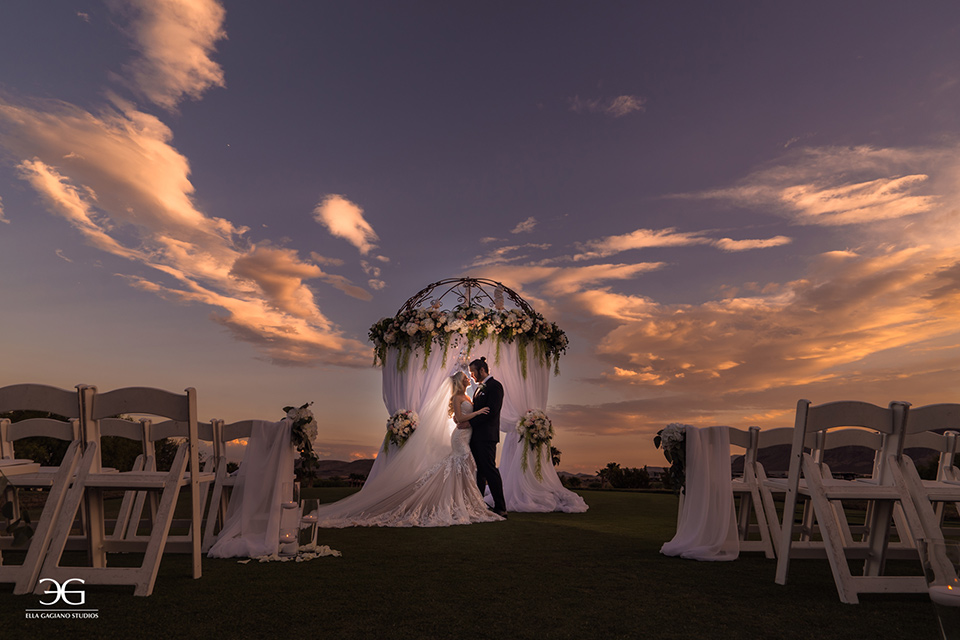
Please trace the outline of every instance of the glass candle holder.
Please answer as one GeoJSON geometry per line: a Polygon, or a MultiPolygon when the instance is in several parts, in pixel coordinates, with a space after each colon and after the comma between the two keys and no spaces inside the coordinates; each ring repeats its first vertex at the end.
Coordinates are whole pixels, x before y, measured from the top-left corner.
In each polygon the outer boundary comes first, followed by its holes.
{"type": "Polygon", "coordinates": [[[933,603],[939,625],[941,637],[945,640],[960,640],[960,580],[958,580],[958,569],[960,569],[960,542],[954,541],[919,539],[917,544],[930,598],[933,603]]]}

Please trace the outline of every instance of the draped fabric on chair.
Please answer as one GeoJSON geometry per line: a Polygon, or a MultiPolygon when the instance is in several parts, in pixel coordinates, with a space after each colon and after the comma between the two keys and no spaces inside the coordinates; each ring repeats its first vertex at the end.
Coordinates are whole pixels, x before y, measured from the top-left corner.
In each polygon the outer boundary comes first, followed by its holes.
{"type": "MultiPolygon", "coordinates": [[[[278,422],[253,420],[251,434],[225,519],[225,524],[216,541],[207,553],[209,557],[218,558],[241,557],[256,557],[276,554],[278,548],[281,512],[280,505],[283,499],[282,486],[285,481],[293,482],[295,450],[290,437],[291,425],[289,418],[278,422]]],[[[211,505],[211,512],[215,512],[216,506],[211,505]]]]}
{"type": "Polygon", "coordinates": [[[699,429],[686,427],[686,490],[679,514],[677,531],[673,539],[662,546],[661,554],[705,561],[728,561],[737,559],[739,555],[739,543],[730,480],[731,474],[729,427],[718,426],[699,429]]]}

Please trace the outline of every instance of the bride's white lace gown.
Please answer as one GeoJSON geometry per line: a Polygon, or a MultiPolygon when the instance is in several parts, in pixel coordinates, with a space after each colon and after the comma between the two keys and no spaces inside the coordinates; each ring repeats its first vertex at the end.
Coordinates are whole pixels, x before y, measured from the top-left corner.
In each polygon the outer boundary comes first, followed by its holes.
{"type": "MultiPolygon", "coordinates": [[[[425,473],[415,483],[398,489],[393,494],[386,496],[376,504],[368,506],[363,512],[340,517],[325,518],[323,506],[319,512],[319,526],[333,528],[355,526],[416,527],[434,527],[497,521],[504,519],[488,509],[478,489],[476,479],[476,466],[469,447],[472,429],[453,429],[451,436],[452,453],[444,458],[425,473]]],[[[472,403],[464,401],[461,406],[463,413],[473,412],[472,403]]]]}

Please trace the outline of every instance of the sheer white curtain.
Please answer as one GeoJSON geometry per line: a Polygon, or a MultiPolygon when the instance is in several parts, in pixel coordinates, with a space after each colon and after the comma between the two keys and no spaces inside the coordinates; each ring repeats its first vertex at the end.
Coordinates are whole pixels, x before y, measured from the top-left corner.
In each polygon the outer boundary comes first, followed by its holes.
{"type": "Polygon", "coordinates": [[[294,482],[294,460],[297,452],[291,441],[291,421],[285,418],[281,422],[255,421],[229,504],[223,529],[216,542],[208,552],[208,556],[216,558],[241,557],[256,557],[275,554],[278,550],[283,482],[294,482]]]}
{"type": "Polygon", "coordinates": [[[501,443],[499,467],[504,486],[504,494],[508,511],[523,512],[544,512],[561,511],[570,513],[584,512],[589,508],[581,497],[563,486],[552,463],[549,447],[543,447],[540,452],[543,481],[536,478],[537,454],[520,442],[516,429],[517,422],[529,409],[546,411],[551,372],[549,365],[541,365],[534,356],[532,347],[527,347],[526,378],[521,369],[518,343],[500,344],[499,363],[496,357],[496,343],[491,339],[474,348],[470,355],[471,360],[485,355],[492,375],[504,385],[504,402],[501,412],[501,443]],[[527,455],[526,472],[522,468],[522,458],[527,455]]]}
{"type": "Polygon", "coordinates": [[[686,438],[685,448],[686,454],[685,464],[686,486],[679,513],[677,531],[673,539],[662,546],[661,553],[690,559],[710,561],[729,561],[737,559],[739,552],[739,543],[731,484],[731,469],[729,428],[724,426],[701,428],[687,426],[685,430],[686,438]]]}
{"type": "Polygon", "coordinates": [[[455,425],[447,413],[451,390],[448,379],[457,368],[458,347],[451,345],[444,365],[443,349],[439,346],[433,350],[424,369],[423,353],[418,351],[411,355],[407,365],[403,371],[396,370],[399,354],[396,349],[389,350],[383,369],[383,396],[388,416],[403,409],[416,411],[420,421],[416,430],[401,448],[391,444],[386,452],[381,448],[361,491],[337,502],[321,506],[318,514],[321,527],[340,527],[380,523],[378,515],[394,509],[408,497],[409,490],[422,475],[451,452],[450,436],[455,425]]]}

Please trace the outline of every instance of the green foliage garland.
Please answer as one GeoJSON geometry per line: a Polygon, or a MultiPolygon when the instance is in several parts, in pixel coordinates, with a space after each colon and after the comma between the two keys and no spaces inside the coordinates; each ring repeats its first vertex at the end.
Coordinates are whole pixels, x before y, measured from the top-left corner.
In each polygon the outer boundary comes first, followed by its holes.
{"type": "Polygon", "coordinates": [[[496,341],[496,359],[498,363],[501,343],[518,343],[521,373],[526,378],[527,362],[527,345],[532,343],[534,356],[540,364],[549,366],[552,362],[555,374],[559,374],[559,357],[566,351],[568,340],[565,333],[554,323],[548,322],[538,313],[528,313],[519,309],[491,309],[474,306],[461,306],[450,311],[434,308],[423,308],[404,311],[394,317],[383,318],[369,329],[369,338],[374,346],[374,365],[384,366],[388,349],[395,348],[399,350],[398,370],[403,371],[408,366],[411,353],[419,348],[424,352],[423,365],[425,369],[434,344],[442,347],[445,359],[450,342],[455,338],[466,339],[468,350],[491,337],[496,341]]]}

